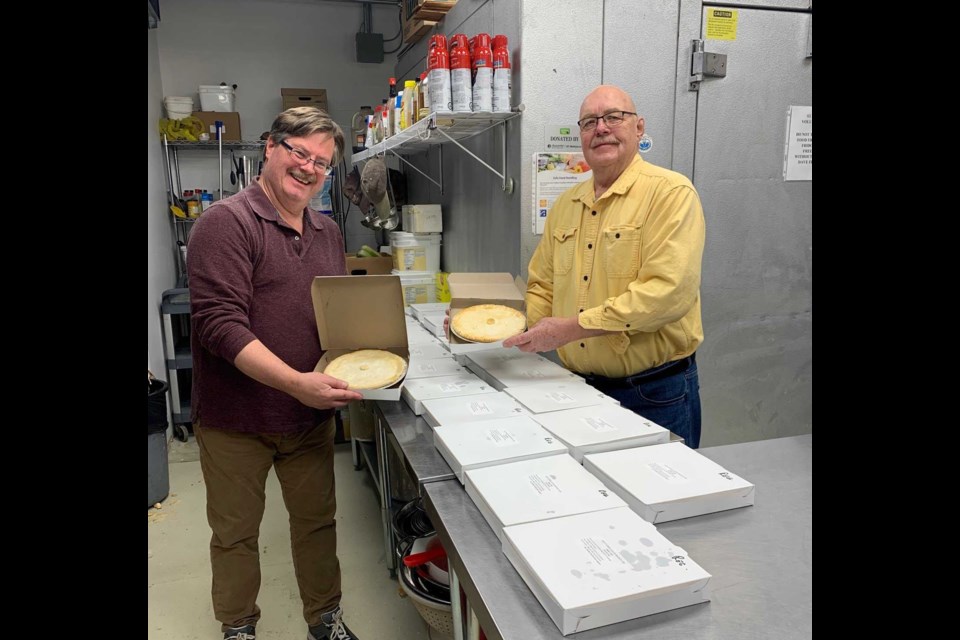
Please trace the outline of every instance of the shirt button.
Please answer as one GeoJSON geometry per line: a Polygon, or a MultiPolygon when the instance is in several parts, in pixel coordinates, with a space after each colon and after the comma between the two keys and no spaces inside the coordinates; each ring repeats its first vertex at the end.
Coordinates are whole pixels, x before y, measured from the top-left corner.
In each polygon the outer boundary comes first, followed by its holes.
{"type": "Polygon", "coordinates": [[[579,312],[581,313],[585,310],[581,308],[580,310],[579,308],[579,312]]]}
{"type": "Polygon", "coordinates": [[[592,243],[591,243],[589,244],[588,245],[588,249],[592,249],[592,243]]]}
{"type": "Polygon", "coordinates": [[[580,343],[580,347],[583,348],[585,348],[585,344],[584,343],[580,343]]]}
{"type": "Polygon", "coordinates": [[[299,239],[300,241],[300,236],[298,235],[297,235],[293,238],[298,241],[299,239]]]}
{"type": "Polygon", "coordinates": [[[628,329],[630,326],[629,322],[628,324],[625,325],[628,329]]]}
{"type": "Polygon", "coordinates": [[[583,278],[584,281],[587,281],[588,280],[588,276],[586,275],[584,275],[583,278]]]}
{"type": "Polygon", "coordinates": [[[593,216],[596,216],[597,214],[597,212],[595,211],[593,211],[591,212],[593,216]]]}
{"type": "Polygon", "coordinates": [[[616,233],[615,236],[615,238],[619,239],[620,237],[620,233],[616,233]]]}

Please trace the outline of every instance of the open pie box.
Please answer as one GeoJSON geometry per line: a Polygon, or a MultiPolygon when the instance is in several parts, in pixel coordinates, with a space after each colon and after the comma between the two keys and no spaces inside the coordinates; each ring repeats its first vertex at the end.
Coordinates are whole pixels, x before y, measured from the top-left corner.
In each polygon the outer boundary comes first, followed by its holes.
{"type": "MultiPolygon", "coordinates": [[[[320,341],[325,352],[313,370],[322,372],[334,358],[361,349],[380,349],[399,355],[409,364],[409,358],[403,297],[399,275],[369,275],[361,278],[349,276],[316,276],[311,286],[311,294],[320,341]]],[[[358,390],[366,400],[399,400],[404,377],[387,388],[358,390]]]]}
{"type": "MultiPolygon", "coordinates": [[[[482,304],[499,304],[525,312],[525,297],[526,285],[520,277],[515,278],[509,273],[452,273],[447,277],[451,296],[450,307],[450,319],[451,323],[458,312],[467,307],[482,304]]],[[[503,340],[487,343],[476,343],[463,340],[451,331],[448,326],[447,336],[451,353],[457,354],[483,350],[503,348],[503,340]]]]}

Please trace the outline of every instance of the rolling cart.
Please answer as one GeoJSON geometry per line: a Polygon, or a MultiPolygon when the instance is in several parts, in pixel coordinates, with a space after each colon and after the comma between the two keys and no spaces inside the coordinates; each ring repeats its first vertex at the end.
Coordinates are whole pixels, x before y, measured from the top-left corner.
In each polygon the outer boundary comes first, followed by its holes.
{"type": "Polygon", "coordinates": [[[192,429],[191,410],[192,358],[190,345],[190,305],[189,290],[185,288],[174,288],[163,292],[161,306],[164,356],[167,370],[172,412],[173,432],[175,437],[182,442],[186,442],[192,429]]]}

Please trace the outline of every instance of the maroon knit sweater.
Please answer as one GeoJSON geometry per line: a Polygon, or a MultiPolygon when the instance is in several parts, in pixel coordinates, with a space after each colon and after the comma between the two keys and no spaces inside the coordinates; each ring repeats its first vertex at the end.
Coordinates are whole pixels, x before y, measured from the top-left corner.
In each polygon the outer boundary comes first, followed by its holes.
{"type": "Polygon", "coordinates": [[[313,410],[291,396],[252,379],[233,366],[237,354],[256,338],[288,365],[300,372],[312,371],[323,352],[318,335],[310,291],[314,276],[346,275],[344,244],[339,228],[332,220],[306,208],[302,235],[282,221],[257,181],[240,192],[212,205],[193,226],[188,245],[188,271],[191,308],[191,341],[193,371],[191,418],[206,427],[242,432],[280,433],[307,429],[330,417],[334,410],[313,410]]]}

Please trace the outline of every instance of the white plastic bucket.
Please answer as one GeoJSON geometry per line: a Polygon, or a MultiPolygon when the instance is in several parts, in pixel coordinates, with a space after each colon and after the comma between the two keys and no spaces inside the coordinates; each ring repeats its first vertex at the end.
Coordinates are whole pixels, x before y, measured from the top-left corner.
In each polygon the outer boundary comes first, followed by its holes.
{"type": "Polygon", "coordinates": [[[190,116],[194,110],[194,101],[192,97],[182,97],[170,96],[164,98],[164,105],[168,118],[173,119],[181,119],[190,116]]]}
{"type": "Polygon", "coordinates": [[[418,304],[436,302],[435,273],[429,272],[414,272],[393,270],[392,273],[400,277],[403,296],[405,306],[412,304],[418,304]]]}
{"type": "Polygon", "coordinates": [[[440,234],[416,234],[405,232],[392,232],[390,236],[391,252],[393,256],[393,266],[396,271],[403,271],[437,272],[440,268],[440,234]]]}
{"type": "Polygon", "coordinates": [[[227,112],[233,112],[235,93],[232,87],[224,85],[199,85],[199,92],[201,107],[202,111],[227,112]]]}

